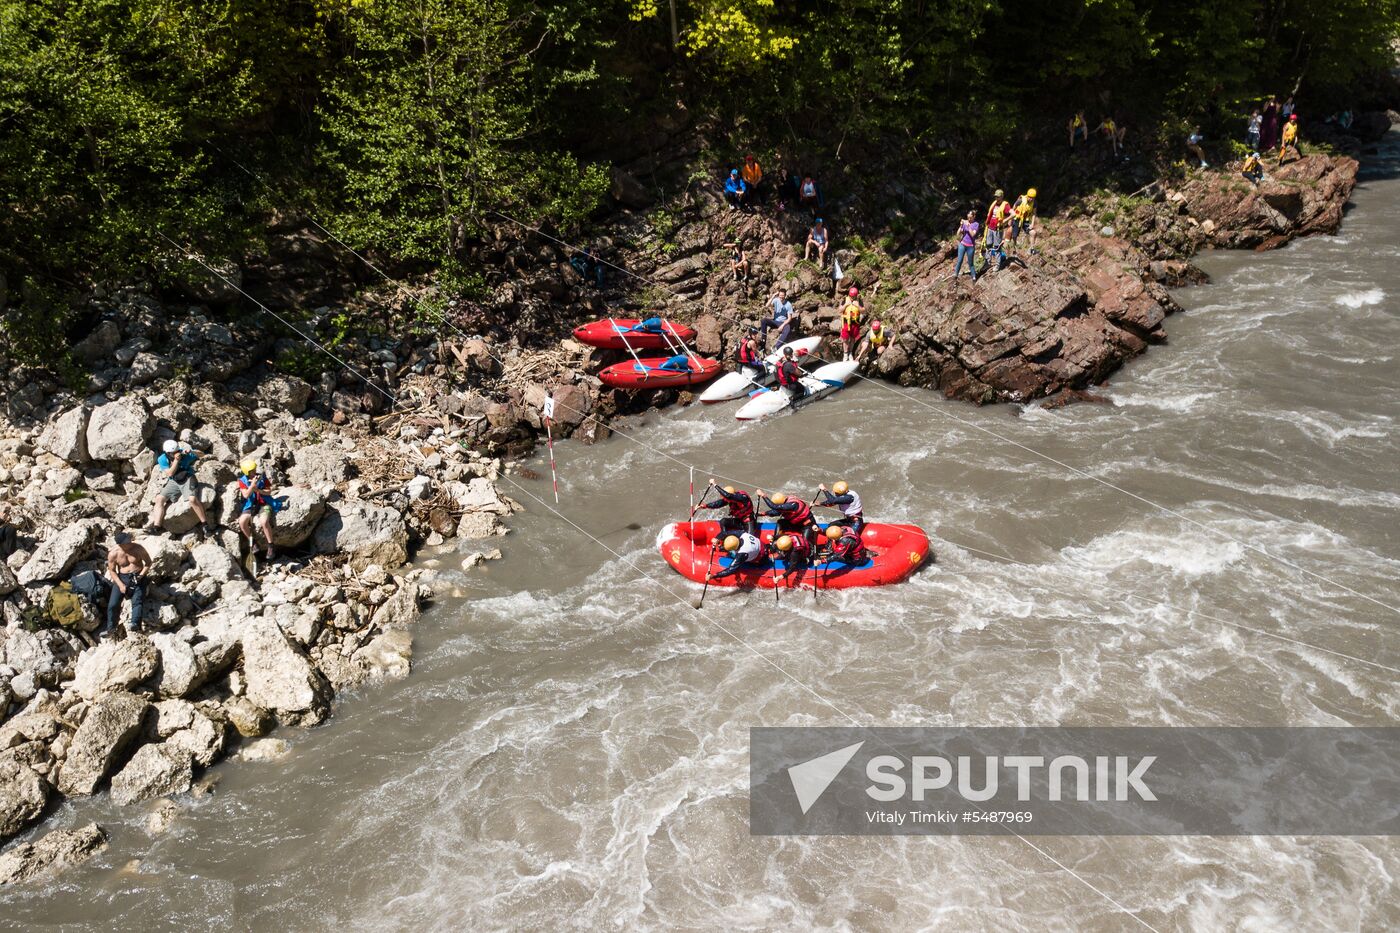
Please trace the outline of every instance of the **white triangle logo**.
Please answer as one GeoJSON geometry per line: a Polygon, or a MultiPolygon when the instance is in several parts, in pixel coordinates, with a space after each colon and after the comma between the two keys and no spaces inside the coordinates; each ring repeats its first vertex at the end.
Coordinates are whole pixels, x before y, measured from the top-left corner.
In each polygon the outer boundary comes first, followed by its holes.
{"type": "Polygon", "coordinates": [[[802,812],[805,815],[863,745],[863,741],[793,766],[787,769],[802,812]]]}

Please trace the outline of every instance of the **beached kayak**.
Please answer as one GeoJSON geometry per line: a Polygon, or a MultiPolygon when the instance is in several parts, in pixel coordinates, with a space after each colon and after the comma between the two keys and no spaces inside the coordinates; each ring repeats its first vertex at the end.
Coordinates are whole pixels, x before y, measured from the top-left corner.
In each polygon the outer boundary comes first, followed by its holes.
{"type": "Polygon", "coordinates": [[[791,407],[799,407],[820,399],[844,387],[853,379],[859,364],[855,361],[843,361],[828,364],[818,368],[801,380],[808,394],[794,405],[790,392],[786,388],[778,387],[758,391],[742,406],[735,412],[738,420],[753,420],[765,417],[791,407]]]}
{"type": "Polygon", "coordinates": [[[762,373],[742,368],[721,376],[699,396],[699,401],[708,404],[740,398],[757,388],[769,385],[774,381],[776,364],[781,360],[783,347],[791,347],[800,365],[805,357],[815,352],[821,341],[821,337],[806,337],[786,343],[764,358],[765,366],[762,373]]]}
{"type": "MultiPolygon", "coordinates": [[[[869,523],[864,528],[861,536],[869,555],[863,564],[854,566],[838,561],[822,561],[800,571],[789,571],[779,560],[775,579],[773,562],[765,559],[735,575],[710,582],[712,587],[800,587],[830,589],[878,586],[903,582],[930,557],[931,546],[926,533],[917,526],[905,524],[869,523]]],[[[658,534],[657,545],[663,557],[672,568],[689,579],[701,583],[710,575],[728,567],[733,560],[729,555],[713,546],[713,539],[721,533],[718,521],[669,523],[658,534]]],[[[763,524],[759,536],[765,545],[773,539],[775,525],[763,524]]],[[[825,535],[818,535],[817,547],[826,545],[825,535]]]]}
{"type": "Polygon", "coordinates": [[[605,349],[627,350],[629,346],[634,350],[667,348],[677,341],[684,343],[693,339],[696,334],[695,329],[680,323],[666,320],[661,324],[665,333],[657,333],[630,330],[642,320],[631,318],[611,318],[588,323],[576,328],[573,333],[575,339],[587,345],[605,349]],[[666,342],[669,333],[671,343],[666,342]]]}
{"type": "Polygon", "coordinates": [[[616,388],[637,389],[653,389],[693,385],[705,382],[713,378],[720,372],[721,364],[716,360],[694,357],[690,358],[691,371],[679,371],[660,368],[668,357],[643,358],[639,361],[628,360],[606,367],[597,376],[605,384],[616,388]]]}

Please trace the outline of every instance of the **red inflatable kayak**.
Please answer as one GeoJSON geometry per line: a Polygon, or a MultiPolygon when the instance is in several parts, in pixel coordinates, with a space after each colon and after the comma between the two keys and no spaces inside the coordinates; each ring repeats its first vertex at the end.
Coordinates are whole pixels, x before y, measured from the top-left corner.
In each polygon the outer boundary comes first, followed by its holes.
{"type": "MultiPolygon", "coordinates": [[[[836,560],[821,562],[800,571],[787,571],[782,562],[778,562],[776,580],[773,562],[765,558],[754,566],[735,575],[710,581],[711,586],[772,588],[776,586],[830,589],[877,586],[903,582],[927,560],[931,551],[929,539],[922,529],[914,525],[871,523],[863,527],[862,538],[869,556],[863,565],[852,566],[836,560]]],[[[673,569],[695,582],[703,583],[708,575],[728,567],[732,560],[725,552],[712,548],[713,539],[721,534],[719,522],[677,522],[666,525],[657,536],[657,545],[663,557],[673,569]]],[[[759,538],[767,545],[773,538],[774,524],[763,524],[759,538]]],[[[817,547],[826,545],[825,535],[818,535],[817,547]]]]}
{"type": "Polygon", "coordinates": [[[632,331],[631,328],[641,323],[641,319],[629,318],[613,318],[591,322],[575,329],[573,335],[576,340],[588,345],[605,349],[626,350],[630,344],[631,349],[663,349],[673,345],[678,339],[682,344],[691,341],[696,335],[694,328],[664,319],[661,326],[666,333],[658,333],[643,331],[632,331]],[[671,335],[672,344],[667,342],[667,334],[671,335]]]}
{"type": "Polygon", "coordinates": [[[721,371],[721,363],[711,359],[691,357],[689,361],[691,371],[679,371],[659,368],[669,358],[665,357],[643,358],[639,361],[628,360],[606,367],[597,375],[604,384],[617,388],[636,389],[655,389],[700,384],[713,378],[721,371]]]}

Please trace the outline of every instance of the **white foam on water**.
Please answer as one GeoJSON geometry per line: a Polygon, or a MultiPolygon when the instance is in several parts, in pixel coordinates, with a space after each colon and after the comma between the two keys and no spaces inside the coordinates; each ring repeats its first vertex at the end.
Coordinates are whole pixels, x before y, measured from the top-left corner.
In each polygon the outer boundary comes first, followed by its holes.
{"type": "Polygon", "coordinates": [[[1336,304],[1353,309],[1377,305],[1385,299],[1385,292],[1379,288],[1372,288],[1367,290],[1349,292],[1334,299],[1336,304]]]}
{"type": "Polygon", "coordinates": [[[1207,402],[1215,398],[1218,393],[1210,392],[1195,392],[1178,395],[1170,395],[1164,392],[1133,394],[1117,392],[1109,394],[1109,398],[1116,407],[1144,407],[1178,413],[1186,413],[1196,410],[1203,402],[1207,402]]]}

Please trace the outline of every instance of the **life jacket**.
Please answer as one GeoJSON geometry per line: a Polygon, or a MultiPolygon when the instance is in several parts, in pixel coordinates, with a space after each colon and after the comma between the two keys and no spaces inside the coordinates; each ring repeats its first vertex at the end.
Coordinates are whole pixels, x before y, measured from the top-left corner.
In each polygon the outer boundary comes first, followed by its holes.
{"type": "Polygon", "coordinates": [[[859,565],[865,562],[867,556],[865,546],[858,535],[843,533],[837,540],[831,543],[832,555],[842,562],[851,565],[859,565]]]}
{"type": "Polygon", "coordinates": [[[754,510],[751,497],[745,491],[739,490],[732,494],[721,489],[720,494],[728,508],[730,517],[738,521],[749,522],[754,516],[754,510]]]}
{"type": "Polygon", "coordinates": [[[762,552],[762,545],[758,537],[743,531],[740,535],[740,546],[732,554],[736,560],[747,562],[757,557],[762,552]]]}
{"type": "Polygon", "coordinates": [[[801,197],[815,197],[815,182],[810,179],[805,179],[801,185],[801,197]]]}
{"type": "Polygon", "coordinates": [[[844,323],[850,326],[855,327],[859,325],[863,313],[863,309],[858,303],[851,301],[846,304],[842,312],[842,319],[844,323]]]}
{"type": "Polygon", "coordinates": [[[845,494],[850,496],[852,501],[849,504],[836,506],[844,515],[850,517],[863,514],[863,509],[862,502],[858,494],[851,489],[845,494]]]}
{"type": "Polygon", "coordinates": [[[873,346],[883,346],[888,338],[888,329],[883,328],[879,330],[871,330],[868,335],[869,344],[873,346]]]}
{"type": "Polygon", "coordinates": [[[1034,216],[1035,208],[1034,201],[1023,195],[1019,198],[1016,206],[1014,212],[1015,217],[1024,223],[1034,216]]]}
{"type": "Polygon", "coordinates": [[[779,517],[784,521],[793,525],[803,525],[811,520],[812,514],[810,505],[800,498],[790,497],[785,505],[789,503],[795,504],[796,508],[779,512],[779,517]]]}
{"type": "Polygon", "coordinates": [[[240,493],[245,492],[249,489],[253,489],[253,497],[245,499],[241,496],[242,502],[241,511],[248,511],[263,507],[269,504],[267,497],[262,492],[268,488],[265,477],[259,476],[256,485],[250,482],[246,475],[240,474],[238,478],[238,482],[240,493]]]}
{"type": "Polygon", "coordinates": [[[745,339],[740,342],[737,353],[737,359],[740,364],[756,365],[759,359],[758,354],[749,340],[745,339]]]}
{"type": "Polygon", "coordinates": [[[789,534],[793,546],[789,551],[783,552],[778,549],[775,540],[772,545],[772,553],[780,555],[779,559],[790,561],[794,558],[805,558],[809,556],[811,551],[810,545],[805,536],[801,534],[789,534]]]}
{"type": "Polygon", "coordinates": [[[801,377],[801,372],[799,367],[795,360],[784,358],[777,368],[777,380],[779,385],[785,387],[798,383],[801,377]]]}

